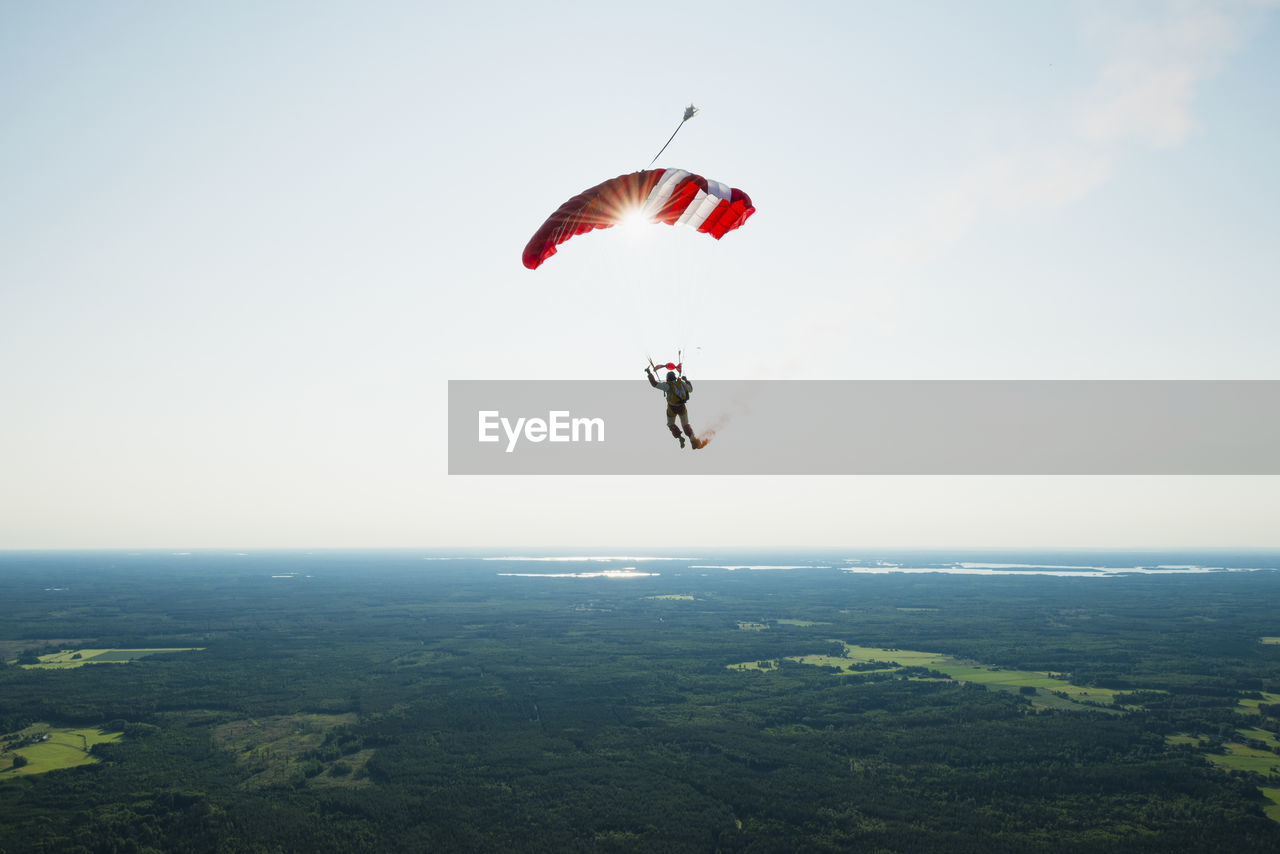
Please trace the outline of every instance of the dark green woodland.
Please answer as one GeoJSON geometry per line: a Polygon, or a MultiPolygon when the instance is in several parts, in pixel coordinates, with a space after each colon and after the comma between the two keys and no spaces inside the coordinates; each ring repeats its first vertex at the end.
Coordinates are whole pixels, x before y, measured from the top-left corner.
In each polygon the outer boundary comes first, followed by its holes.
{"type": "MultiPolygon", "coordinates": [[[[577,562],[430,560],[411,552],[217,554],[9,553],[0,555],[0,750],[14,757],[23,731],[91,727],[123,735],[88,748],[96,762],[38,774],[0,757],[0,852],[688,851],[1053,852],[1280,852],[1280,817],[1263,790],[1280,788],[1280,683],[1280,636],[1280,571],[1159,572],[1108,577],[850,573],[843,554],[716,555],[681,561],[577,562]],[[1035,686],[997,686],[894,663],[891,650],[929,651],[1001,671],[1031,671],[1115,693],[1112,703],[1075,702],[1035,686]],[[24,667],[60,650],[200,648],[65,668],[24,667]],[[883,661],[819,667],[796,658],[842,654],[842,643],[888,650],[883,661]],[[638,577],[528,577],[501,573],[591,573],[625,566],[656,574],[638,577]],[[732,564],[815,564],[824,568],[760,571],[697,567],[732,564]]],[[[1001,562],[1130,566],[1184,563],[1246,568],[1280,566],[1277,555],[1095,555],[997,555],[1001,562]]],[[[916,565],[983,556],[869,555],[916,565]]]]}

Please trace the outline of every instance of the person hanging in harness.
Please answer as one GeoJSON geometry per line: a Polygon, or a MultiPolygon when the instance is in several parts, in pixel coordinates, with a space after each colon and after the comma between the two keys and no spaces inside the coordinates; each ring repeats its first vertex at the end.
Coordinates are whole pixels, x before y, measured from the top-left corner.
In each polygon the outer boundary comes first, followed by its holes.
{"type": "Polygon", "coordinates": [[[701,444],[696,438],[689,422],[686,405],[692,391],[692,383],[687,377],[679,376],[673,371],[667,371],[665,383],[657,381],[650,367],[645,367],[645,373],[651,386],[663,392],[667,403],[666,412],[667,426],[674,438],[679,440],[682,449],[686,446],[686,435],[693,449],[699,449],[701,444]],[[675,425],[675,419],[679,416],[684,436],[675,425]]]}

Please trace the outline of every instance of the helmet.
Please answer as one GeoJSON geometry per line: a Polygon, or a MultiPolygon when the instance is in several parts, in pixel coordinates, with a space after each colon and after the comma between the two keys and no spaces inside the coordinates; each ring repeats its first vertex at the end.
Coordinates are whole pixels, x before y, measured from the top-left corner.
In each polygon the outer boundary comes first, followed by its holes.
{"type": "Polygon", "coordinates": [[[672,371],[668,371],[666,375],[666,380],[669,382],[675,381],[677,379],[677,375],[672,371]]]}

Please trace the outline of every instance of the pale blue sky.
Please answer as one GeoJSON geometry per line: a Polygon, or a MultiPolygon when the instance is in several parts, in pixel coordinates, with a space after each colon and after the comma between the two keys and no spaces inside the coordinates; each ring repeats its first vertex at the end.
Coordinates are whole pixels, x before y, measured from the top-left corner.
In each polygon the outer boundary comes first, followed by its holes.
{"type": "Polygon", "coordinates": [[[446,380],[544,377],[637,378],[645,355],[701,346],[688,366],[694,378],[1277,378],[1280,165],[1280,10],[1275,3],[747,3],[542,6],[524,3],[0,3],[0,547],[585,545],[653,542],[656,506],[679,508],[681,523],[659,535],[670,545],[1277,545],[1278,478],[448,478],[444,428],[446,380]],[[519,264],[523,244],[555,206],[590,184],[646,165],[691,100],[701,107],[658,164],[690,169],[748,191],[759,212],[719,244],[675,228],[581,236],[534,273],[519,264]]]}

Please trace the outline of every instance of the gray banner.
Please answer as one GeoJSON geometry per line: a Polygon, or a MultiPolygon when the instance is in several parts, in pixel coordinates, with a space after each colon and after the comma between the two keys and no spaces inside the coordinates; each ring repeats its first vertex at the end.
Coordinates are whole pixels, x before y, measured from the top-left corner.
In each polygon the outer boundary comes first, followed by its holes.
{"type": "Polygon", "coordinates": [[[633,475],[638,474],[814,474],[1179,475],[1280,474],[1280,381],[697,381],[687,411],[695,434],[710,441],[702,450],[681,449],[667,429],[664,397],[640,375],[633,381],[449,381],[449,474],[633,475]]]}

